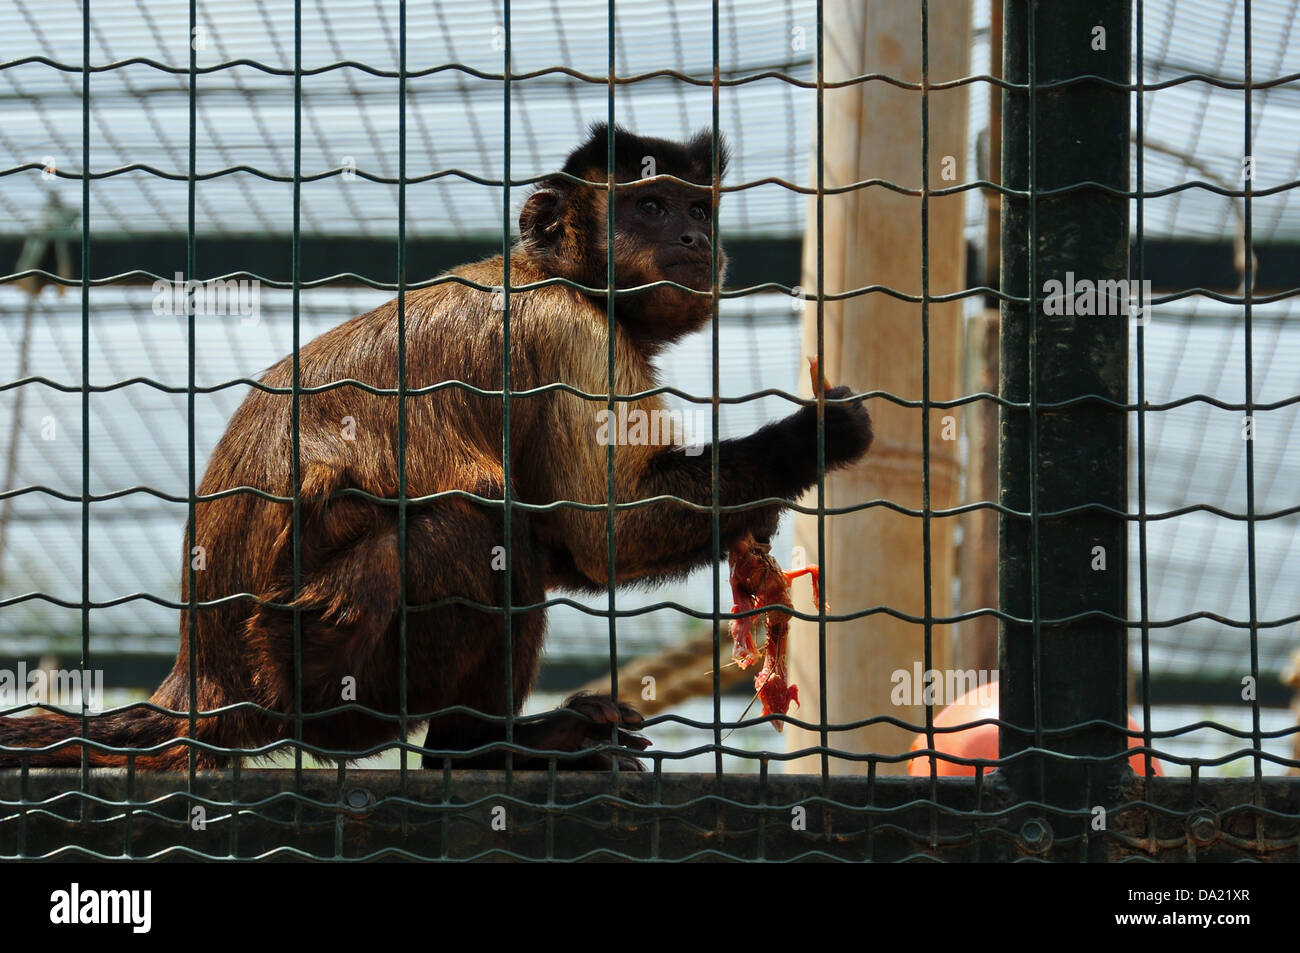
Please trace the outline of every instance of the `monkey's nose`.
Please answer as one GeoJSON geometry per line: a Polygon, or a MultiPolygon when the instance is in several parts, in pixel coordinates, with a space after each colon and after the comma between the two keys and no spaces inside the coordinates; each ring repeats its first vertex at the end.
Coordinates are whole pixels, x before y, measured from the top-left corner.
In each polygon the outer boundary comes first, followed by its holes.
{"type": "Polygon", "coordinates": [[[681,244],[688,247],[692,247],[709,248],[709,237],[702,232],[694,231],[681,234],[679,240],[681,244]]]}

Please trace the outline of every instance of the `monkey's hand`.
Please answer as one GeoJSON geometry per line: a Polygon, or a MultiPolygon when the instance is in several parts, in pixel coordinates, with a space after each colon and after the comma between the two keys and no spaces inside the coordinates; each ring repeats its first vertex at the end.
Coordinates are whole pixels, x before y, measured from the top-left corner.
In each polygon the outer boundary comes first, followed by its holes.
{"type": "MultiPolygon", "coordinates": [[[[873,440],[871,421],[862,399],[840,404],[831,404],[832,400],[843,400],[853,397],[854,391],[849,387],[843,385],[826,390],[825,419],[825,463],[828,470],[850,465],[866,454],[873,440]]],[[[816,458],[817,406],[811,405],[800,409],[795,416],[797,429],[804,444],[803,452],[810,458],[816,458]]]]}
{"type": "MultiPolygon", "coordinates": [[[[541,750],[580,751],[611,743],[611,725],[618,725],[617,742],[619,746],[640,751],[650,746],[649,740],[631,730],[645,722],[643,716],[632,707],[622,702],[616,702],[610,695],[581,692],[569,698],[563,707],[534,727],[538,734],[528,740],[529,746],[541,750]]],[[[562,770],[608,770],[615,758],[622,770],[639,771],[646,770],[638,759],[628,754],[615,751],[593,752],[588,757],[557,760],[557,767],[562,770]]]]}

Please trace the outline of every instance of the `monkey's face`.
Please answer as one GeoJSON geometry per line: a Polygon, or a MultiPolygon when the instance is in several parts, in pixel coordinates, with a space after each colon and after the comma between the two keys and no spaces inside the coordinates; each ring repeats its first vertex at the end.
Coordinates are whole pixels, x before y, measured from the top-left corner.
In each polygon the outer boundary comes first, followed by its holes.
{"type": "Polygon", "coordinates": [[[568,279],[585,287],[590,298],[602,302],[609,277],[611,200],[613,204],[613,276],[616,289],[631,289],[666,281],[674,284],[617,297],[614,309],[616,320],[644,347],[652,351],[706,324],[712,312],[711,287],[721,283],[727,261],[720,248],[715,249],[712,178],[725,174],[728,150],[719,138],[716,158],[714,137],[706,131],[683,143],[637,136],[620,129],[614,135],[615,172],[612,199],[608,190],[585,184],[606,182],[610,130],[598,123],[590,139],[571,154],[562,172],[583,181],[558,178],[545,181],[526,201],[520,213],[521,252],[546,275],[568,279]],[[641,178],[649,168],[684,181],[641,178]]]}
{"type": "MultiPolygon", "coordinates": [[[[713,284],[713,253],[712,196],[709,189],[668,182],[655,182],[617,190],[615,202],[615,268],[618,287],[631,287],[668,279],[696,291],[708,291],[713,284]]],[[[719,249],[719,278],[725,266],[725,258],[719,249]]]]}

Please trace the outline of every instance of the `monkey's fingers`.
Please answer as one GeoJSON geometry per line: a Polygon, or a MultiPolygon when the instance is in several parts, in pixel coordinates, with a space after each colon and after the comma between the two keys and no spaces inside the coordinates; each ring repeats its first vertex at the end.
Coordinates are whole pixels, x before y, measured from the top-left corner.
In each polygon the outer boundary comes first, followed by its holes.
{"type": "Polygon", "coordinates": [[[637,750],[645,750],[651,746],[651,741],[642,735],[625,729],[620,729],[618,733],[618,742],[621,746],[637,750]]]}

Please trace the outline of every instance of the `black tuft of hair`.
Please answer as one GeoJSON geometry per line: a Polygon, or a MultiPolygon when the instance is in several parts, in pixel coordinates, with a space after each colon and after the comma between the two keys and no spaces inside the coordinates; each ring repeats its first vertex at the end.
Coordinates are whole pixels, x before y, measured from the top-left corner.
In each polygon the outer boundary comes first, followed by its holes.
{"type": "MultiPolygon", "coordinates": [[[[655,160],[655,173],[672,175],[689,182],[707,187],[712,185],[713,132],[709,129],[701,130],[685,143],[638,135],[616,125],[613,131],[616,182],[627,182],[641,178],[644,159],[652,155],[655,160]]],[[[604,181],[608,169],[609,127],[605,122],[598,121],[589,126],[589,138],[570,154],[563,167],[562,172],[592,181],[604,181]]],[[[723,135],[718,132],[719,180],[725,175],[730,153],[723,135]]]]}

